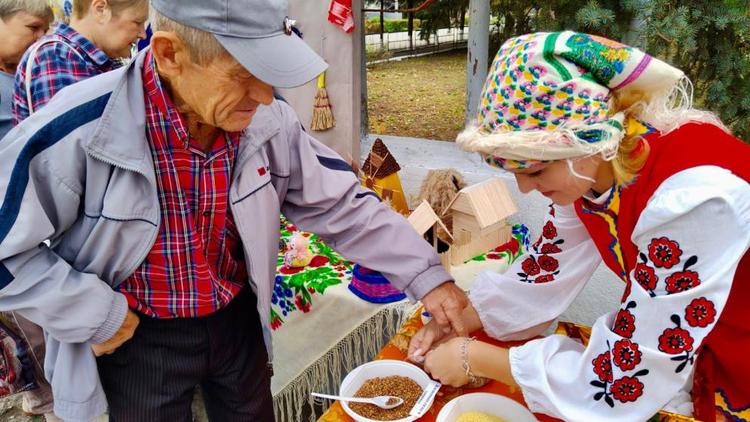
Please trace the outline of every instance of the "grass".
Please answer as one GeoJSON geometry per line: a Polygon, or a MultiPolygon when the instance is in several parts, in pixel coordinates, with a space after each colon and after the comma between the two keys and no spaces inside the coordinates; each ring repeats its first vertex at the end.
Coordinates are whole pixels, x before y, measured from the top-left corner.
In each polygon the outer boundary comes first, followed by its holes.
{"type": "Polygon", "coordinates": [[[452,52],[367,66],[369,133],[382,134],[452,141],[463,128],[465,103],[466,67],[466,51],[458,50],[452,52]]]}

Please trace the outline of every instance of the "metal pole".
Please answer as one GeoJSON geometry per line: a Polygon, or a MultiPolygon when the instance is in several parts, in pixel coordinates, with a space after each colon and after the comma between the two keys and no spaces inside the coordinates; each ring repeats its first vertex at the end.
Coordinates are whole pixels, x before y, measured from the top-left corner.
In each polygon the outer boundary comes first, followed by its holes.
{"type": "Polygon", "coordinates": [[[467,88],[465,118],[466,124],[475,116],[482,88],[488,73],[488,63],[489,23],[490,13],[489,0],[470,0],[469,9],[469,15],[470,19],[467,58],[467,79],[466,90],[467,88]]]}

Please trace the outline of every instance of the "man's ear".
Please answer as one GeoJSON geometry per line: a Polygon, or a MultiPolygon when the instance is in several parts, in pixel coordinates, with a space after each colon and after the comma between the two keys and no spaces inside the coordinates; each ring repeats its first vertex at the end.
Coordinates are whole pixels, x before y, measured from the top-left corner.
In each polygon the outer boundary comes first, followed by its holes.
{"type": "Polygon", "coordinates": [[[169,78],[173,78],[179,76],[183,71],[185,66],[190,60],[190,56],[187,47],[174,32],[158,31],[152,35],[150,43],[152,53],[158,69],[159,73],[169,78]]]}

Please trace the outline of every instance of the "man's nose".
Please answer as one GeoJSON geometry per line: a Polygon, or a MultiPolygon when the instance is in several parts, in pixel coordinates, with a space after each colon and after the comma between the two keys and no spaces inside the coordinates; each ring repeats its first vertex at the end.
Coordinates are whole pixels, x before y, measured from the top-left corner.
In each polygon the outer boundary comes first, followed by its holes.
{"type": "Polygon", "coordinates": [[[254,101],[261,104],[268,105],[272,103],[273,97],[273,87],[263,82],[256,78],[255,78],[250,84],[248,88],[248,96],[254,101]]]}

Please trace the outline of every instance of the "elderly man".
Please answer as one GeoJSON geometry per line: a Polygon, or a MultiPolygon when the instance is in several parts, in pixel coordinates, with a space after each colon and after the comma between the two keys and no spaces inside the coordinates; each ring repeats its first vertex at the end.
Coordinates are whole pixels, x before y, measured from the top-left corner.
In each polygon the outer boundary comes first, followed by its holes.
{"type": "Polygon", "coordinates": [[[281,212],[301,228],[315,232],[348,257],[380,271],[412,298],[421,300],[440,323],[462,332],[456,323],[467,299],[453,283],[429,245],[370,191],[362,189],[346,164],[332,151],[305,133],[290,107],[273,100],[272,86],[291,87],[307,82],[325,69],[325,63],[292,33],[285,0],[185,1],[152,0],[151,23],[154,29],[151,45],[128,67],[86,80],[62,91],[46,107],[23,122],[0,146],[0,310],[15,310],[45,328],[47,336],[46,374],[53,386],[56,413],[66,420],[86,420],[105,411],[104,392],[114,421],[190,421],[190,403],[195,386],[201,385],[209,416],[216,421],[268,421],[273,419],[270,391],[270,337],[268,322],[279,236],[278,219],[281,212]]]}

